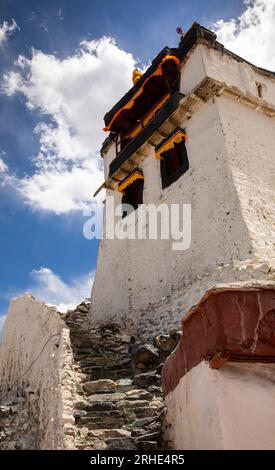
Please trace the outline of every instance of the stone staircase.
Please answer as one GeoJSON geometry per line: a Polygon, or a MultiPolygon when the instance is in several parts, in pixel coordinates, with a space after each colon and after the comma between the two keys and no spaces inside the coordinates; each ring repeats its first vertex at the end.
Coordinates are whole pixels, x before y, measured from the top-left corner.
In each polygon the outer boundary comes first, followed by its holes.
{"type": "Polygon", "coordinates": [[[103,324],[90,329],[87,316],[90,305],[89,301],[84,301],[73,311],[68,312],[65,318],[66,323],[70,330],[71,342],[73,350],[77,383],[77,395],[74,414],[76,430],[76,445],[78,449],[112,449],[155,450],[169,448],[168,443],[163,441],[163,419],[165,415],[165,407],[161,384],[161,371],[163,362],[175,347],[179,339],[180,335],[178,331],[172,331],[167,335],[160,335],[156,337],[153,344],[143,344],[135,338],[123,332],[118,324],[114,323],[103,324]]]}

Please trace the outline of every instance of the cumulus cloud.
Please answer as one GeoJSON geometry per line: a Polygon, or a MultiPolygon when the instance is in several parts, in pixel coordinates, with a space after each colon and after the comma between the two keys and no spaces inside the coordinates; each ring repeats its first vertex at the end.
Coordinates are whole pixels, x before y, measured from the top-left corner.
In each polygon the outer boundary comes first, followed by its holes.
{"type": "Polygon", "coordinates": [[[17,182],[17,187],[32,207],[40,209],[50,210],[60,213],[83,208],[91,199],[91,195],[103,181],[102,162],[99,153],[100,145],[106,136],[102,130],[104,114],[127,90],[131,84],[131,74],[135,64],[133,56],[120,49],[113,39],[104,37],[98,40],[83,41],[77,51],[72,55],[64,59],[60,59],[53,55],[34,50],[30,59],[19,55],[15,69],[5,74],[2,89],[6,95],[10,96],[19,93],[25,96],[27,109],[40,113],[41,121],[34,130],[40,140],[40,153],[34,160],[35,172],[17,182]]]}
{"type": "Polygon", "coordinates": [[[31,274],[33,282],[32,286],[28,289],[36,299],[43,301],[50,305],[56,306],[59,311],[64,312],[73,308],[86,298],[90,296],[91,288],[94,277],[94,271],[73,279],[70,283],[66,283],[56,274],[50,269],[42,266],[39,270],[33,270],[31,274]]]}
{"type": "MultiPolygon", "coordinates": [[[[2,173],[6,173],[8,171],[8,167],[7,166],[1,157],[0,158],[0,174],[2,173]]],[[[0,154],[1,156],[1,152],[0,154]]]]}
{"type": "Polygon", "coordinates": [[[10,35],[14,33],[16,29],[20,29],[19,28],[15,20],[13,18],[10,23],[6,21],[5,21],[1,24],[0,25],[0,46],[3,46],[4,44],[7,40],[10,35]]]}
{"type": "Polygon", "coordinates": [[[258,66],[269,69],[275,70],[275,54],[274,50],[275,36],[275,0],[254,0],[250,1],[244,1],[245,8],[242,14],[236,19],[230,19],[229,21],[219,20],[214,26],[219,41],[223,43],[228,49],[232,51],[258,66]]]}

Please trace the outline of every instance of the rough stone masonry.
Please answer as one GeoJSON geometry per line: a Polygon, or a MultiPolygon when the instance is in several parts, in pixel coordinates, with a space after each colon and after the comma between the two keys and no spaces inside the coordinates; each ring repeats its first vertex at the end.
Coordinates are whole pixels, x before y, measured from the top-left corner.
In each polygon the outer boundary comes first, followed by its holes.
{"type": "Polygon", "coordinates": [[[163,362],[175,347],[181,334],[175,329],[164,335],[158,335],[153,342],[144,344],[122,330],[118,323],[107,323],[91,328],[88,323],[89,301],[84,301],[73,311],[61,316],[56,310],[39,303],[27,294],[12,302],[5,327],[0,367],[1,372],[0,449],[122,449],[149,450],[169,448],[169,443],[164,440],[165,416],[165,407],[160,380],[163,362]],[[22,325],[32,320],[32,328],[21,328],[17,338],[19,316],[22,325]],[[38,341],[32,341],[33,337],[39,337],[38,341]]]}

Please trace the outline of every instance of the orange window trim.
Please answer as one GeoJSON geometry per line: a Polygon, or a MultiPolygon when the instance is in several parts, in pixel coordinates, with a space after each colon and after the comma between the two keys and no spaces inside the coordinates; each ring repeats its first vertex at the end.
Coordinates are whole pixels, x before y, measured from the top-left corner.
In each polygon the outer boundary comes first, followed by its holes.
{"type": "Polygon", "coordinates": [[[118,191],[123,193],[124,190],[131,184],[135,181],[139,179],[142,179],[143,181],[144,177],[143,174],[139,171],[135,171],[133,174],[129,175],[129,176],[123,183],[119,184],[119,185],[117,189],[118,191]]]}
{"type": "Polygon", "coordinates": [[[113,123],[114,121],[122,111],[127,109],[131,109],[134,104],[136,98],[141,95],[144,89],[145,84],[154,76],[157,76],[162,75],[162,67],[165,62],[169,60],[173,60],[179,67],[180,63],[180,59],[179,58],[175,56],[167,55],[162,60],[155,72],[150,75],[144,82],[140,88],[134,96],[124,107],[120,109],[116,112],[108,126],[107,126],[102,130],[106,131],[110,131],[113,123]]]}
{"type": "Polygon", "coordinates": [[[166,142],[155,152],[155,157],[158,159],[162,159],[161,154],[170,150],[175,146],[175,144],[182,142],[184,139],[185,143],[187,140],[187,136],[186,132],[180,130],[175,134],[166,142]]]}

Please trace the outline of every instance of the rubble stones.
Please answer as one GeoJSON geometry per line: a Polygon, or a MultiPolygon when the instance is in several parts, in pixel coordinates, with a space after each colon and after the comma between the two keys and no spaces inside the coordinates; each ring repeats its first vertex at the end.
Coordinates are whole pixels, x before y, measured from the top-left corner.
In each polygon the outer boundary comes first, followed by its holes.
{"type": "Polygon", "coordinates": [[[0,406],[0,419],[9,417],[10,413],[10,407],[8,406],[0,406]]]}
{"type": "Polygon", "coordinates": [[[88,392],[106,392],[115,391],[116,387],[116,383],[113,381],[109,379],[100,379],[95,381],[87,382],[83,385],[85,391],[88,392]]]}
{"type": "MultiPolygon", "coordinates": [[[[71,437],[76,449],[97,450],[101,449],[116,450],[159,450],[167,448],[168,444],[162,441],[162,428],[165,408],[160,378],[162,364],[175,346],[180,335],[177,330],[156,337],[153,344],[139,342],[115,321],[91,327],[89,323],[88,314],[90,303],[86,301],[63,317],[70,330],[70,336],[74,359],[73,368],[68,370],[68,380],[74,380],[76,388],[74,407],[74,411],[65,415],[64,432],[71,437]]],[[[33,390],[28,390],[27,383],[21,397],[10,403],[3,403],[0,407],[0,449],[37,449],[36,434],[32,432],[35,420],[32,414],[37,408],[39,397],[33,390]]]]}
{"type": "Polygon", "coordinates": [[[156,383],[157,379],[160,379],[160,376],[155,373],[157,372],[153,371],[149,371],[149,372],[142,373],[135,375],[134,380],[134,384],[140,387],[147,387],[156,383]]]}
{"type": "Polygon", "coordinates": [[[138,446],[135,441],[134,439],[127,437],[129,438],[111,438],[107,440],[107,446],[106,450],[138,450],[138,446]]]}
{"type": "MultiPolygon", "coordinates": [[[[21,396],[13,399],[0,406],[0,450],[16,450],[37,449],[37,444],[36,440],[37,436],[32,432],[35,427],[35,418],[32,414],[31,410],[28,410],[26,398],[21,396]]],[[[24,393],[23,389],[21,393],[24,393]]]]}
{"type": "Polygon", "coordinates": [[[126,393],[126,397],[131,400],[146,399],[152,399],[153,397],[153,395],[149,392],[145,390],[139,389],[133,389],[127,392],[126,393]]]}
{"type": "Polygon", "coordinates": [[[116,389],[118,392],[122,392],[124,393],[128,391],[132,390],[133,386],[133,380],[131,379],[119,379],[121,380],[117,380],[116,385],[116,389]]]}
{"type": "Polygon", "coordinates": [[[131,409],[141,408],[149,406],[149,402],[146,400],[122,400],[117,405],[119,409],[122,408],[129,408],[127,409],[133,408],[131,409]]]}
{"type": "Polygon", "coordinates": [[[155,343],[158,348],[163,352],[166,352],[171,353],[175,348],[178,342],[180,336],[173,332],[172,336],[167,334],[163,335],[158,335],[155,339],[155,343]]]}
{"type": "Polygon", "coordinates": [[[138,364],[143,363],[141,364],[155,363],[159,357],[159,353],[157,349],[152,345],[147,343],[148,344],[138,346],[137,348],[132,348],[133,359],[135,364],[138,364]]]}
{"type": "Polygon", "coordinates": [[[124,399],[127,396],[123,393],[111,393],[109,394],[105,393],[103,394],[96,394],[90,395],[88,399],[89,403],[94,402],[109,402],[107,401],[113,402],[113,403],[124,399]]]}
{"type": "Polygon", "coordinates": [[[173,335],[160,335],[153,344],[148,343],[143,344],[125,331],[118,323],[112,322],[90,327],[87,315],[90,303],[86,302],[67,314],[65,320],[70,329],[71,342],[73,350],[78,383],[83,385],[77,389],[78,393],[76,397],[74,414],[76,435],[76,445],[77,449],[136,450],[151,450],[167,448],[167,443],[162,442],[162,421],[165,408],[160,381],[160,376],[162,364],[173,346],[176,345],[177,332],[173,331],[173,335]]]}
{"type": "Polygon", "coordinates": [[[127,429],[100,429],[96,430],[90,431],[90,436],[96,437],[101,439],[105,439],[119,437],[131,437],[131,432],[126,430],[127,429]]]}
{"type": "Polygon", "coordinates": [[[125,335],[121,335],[120,338],[121,342],[126,343],[130,343],[131,341],[131,339],[132,337],[128,335],[124,334],[125,335]]]}

